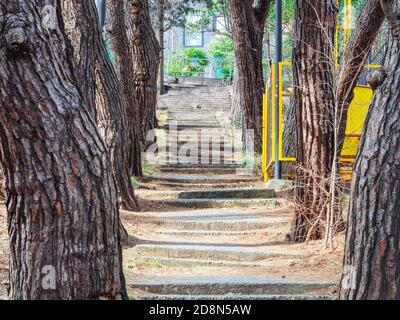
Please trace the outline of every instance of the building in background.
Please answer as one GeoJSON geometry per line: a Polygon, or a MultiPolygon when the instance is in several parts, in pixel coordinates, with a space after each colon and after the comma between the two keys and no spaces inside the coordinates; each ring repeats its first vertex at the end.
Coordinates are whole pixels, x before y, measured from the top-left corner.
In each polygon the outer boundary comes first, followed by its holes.
{"type": "MultiPolygon", "coordinates": [[[[201,76],[208,78],[214,78],[219,76],[220,62],[209,54],[207,50],[214,37],[226,32],[225,19],[222,17],[214,16],[209,25],[203,28],[203,30],[194,32],[188,28],[184,27],[173,27],[165,32],[164,43],[166,74],[169,73],[168,67],[169,63],[174,57],[176,55],[188,48],[194,48],[202,50],[207,56],[209,62],[201,76]]],[[[196,16],[189,16],[187,19],[187,25],[195,23],[200,18],[196,16]]]]}

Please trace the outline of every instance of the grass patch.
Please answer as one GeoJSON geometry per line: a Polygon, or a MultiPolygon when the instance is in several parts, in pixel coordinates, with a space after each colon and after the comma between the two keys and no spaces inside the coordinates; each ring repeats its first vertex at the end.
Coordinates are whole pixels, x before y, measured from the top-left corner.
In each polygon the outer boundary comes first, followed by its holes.
{"type": "Polygon", "coordinates": [[[136,178],[138,177],[131,177],[131,183],[134,189],[135,187],[135,189],[139,188],[140,184],[140,181],[136,178]]]}
{"type": "Polygon", "coordinates": [[[159,177],[160,175],[160,165],[156,164],[154,165],[144,165],[143,168],[143,173],[148,176],[153,177],[159,177]]]}
{"type": "Polygon", "coordinates": [[[150,259],[149,259],[145,261],[145,265],[146,263],[149,267],[154,268],[160,268],[163,266],[160,263],[154,260],[150,259]]]}
{"type": "Polygon", "coordinates": [[[261,165],[261,157],[259,156],[254,156],[246,151],[242,150],[240,156],[240,160],[241,164],[247,167],[256,168],[260,167],[261,165]]]}

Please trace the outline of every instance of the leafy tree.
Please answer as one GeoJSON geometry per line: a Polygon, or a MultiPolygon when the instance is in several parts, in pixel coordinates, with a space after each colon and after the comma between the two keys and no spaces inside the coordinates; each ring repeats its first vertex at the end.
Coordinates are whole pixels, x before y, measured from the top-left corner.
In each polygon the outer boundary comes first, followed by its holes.
{"type": "Polygon", "coordinates": [[[234,55],[234,47],[232,38],[226,35],[218,35],[214,37],[208,47],[208,51],[211,56],[215,59],[216,68],[218,68],[218,73],[223,75],[219,76],[226,79],[233,75],[234,55]]]}
{"type": "Polygon", "coordinates": [[[202,50],[197,48],[188,48],[178,52],[174,52],[170,61],[168,65],[169,75],[176,76],[191,77],[195,76],[199,76],[205,72],[205,67],[209,64],[209,60],[206,53],[202,50]]]}

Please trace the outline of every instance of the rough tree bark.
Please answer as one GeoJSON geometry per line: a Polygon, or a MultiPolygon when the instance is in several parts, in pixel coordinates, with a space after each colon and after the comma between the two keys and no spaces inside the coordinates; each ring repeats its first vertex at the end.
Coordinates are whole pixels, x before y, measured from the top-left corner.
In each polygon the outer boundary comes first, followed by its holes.
{"type": "Polygon", "coordinates": [[[151,23],[148,0],[130,0],[128,3],[128,9],[129,13],[127,22],[130,27],[128,36],[130,40],[134,70],[133,76],[135,89],[139,107],[139,114],[141,125],[141,136],[142,148],[145,149],[155,141],[146,141],[146,136],[148,132],[158,127],[156,111],[157,107],[157,86],[159,66],[159,59],[160,47],[151,23]]]}
{"type": "Polygon", "coordinates": [[[76,85],[66,48],[67,44],[61,20],[60,1],[22,0],[0,2],[0,133],[1,159],[4,172],[10,246],[10,299],[114,299],[126,297],[126,292],[122,267],[122,256],[118,228],[119,217],[116,195],[108,153],[86,104],[76,85]]]}
{"type": "MultiPolygon", "coordinates": [[[[400,210],[400,169],[400,77],[400,38],[390,37],[387,55],[385,59],[385,66],[387,77],[375,93],[374,99],[369,109],[354,170],[354,175],[352,183],[352,194],[349,212],[349,216],[343,274],[340,293],[340,299],[373,300],[400,299],[400,210]]],[[[400,0],[394,0],[395,6],[395,12],[400,13],[400,0]]]]}
{"type": "Polygon", "coordinates": [[[230,0],[232,31],[235,53],[235,65],[234,88],[232,104],[232,113],[235,119],[241,118],[244,138],[246,137],[247,130],[254,130],[255,150],[261,152],[262,144],[262,94],[264,89],[264,85],[262,61],[262,49],[265,24],[271,1],[269,0],[256,1],[252,0],[230,0]]]}
{"type": "Polygon", "coordinates": [[[125,1],[107,1],[108,24],[111,46],[114,62],[115,69],[122,91],[121,98],[123,102],[127,117],[128,149],[126,153],[129,157],[130,173],[137,177],[142,177],[143,174],[141,162],[140,137],[141,124],[139,114],[139,107],[134,88],[135,86],[133,75],[135,70],[132,63],[128,37],[126,29],[126,6],[125,1]]]}
{"type": "Polygon", "coordinates": [[[379,33],[380,28],[384,20],[384,14],[379,0],[366,0],[362,8],[351,36],[348,46],[345,50],[337,82],[336,91],[336,97],[340,111],[339,147],[337,151],[341,152],[342,146],[344,141],[347,121],[347,115],[349,107],[354,97],[354,90],[357,84],[372,47],[379,33]]]}
{"type": "MultiPolygon", "coordinates": [[[[96,6],[94,0],[82,1],[70,0],[61,2],[65,30],[73,50],[72,54],[75,76],[83,97],[90,108],[97,117],[99,131],[103,138],[110,155],[119,196],[119,200],[122,208],[128,210],[134,210],[138,208],[131,182],[128,159],[128,146],[127,117],[125,112],[119,84],[111,62],[108,57],[104,41],[100,29],[96,6]]],[[[137,149],[138,158],[135,162],[140,162],[140,153],[137,149]]]]}
{"type": "MultiPolygon", "coordinates": [[[[290,240],[296,242],[302,242],[308,239],[320,239],[324,234],[324,227],[331,200],[329,196],[331,175],[335,153],[334,142],[334,129],[333,118],[335,113],[334,88],[334,45],[338,10],[335,0],[297,0],[296,15],[296,32],[295,45],[293,54],[296,120],[296,142],[298,165],[295,186],[295,214],[290,235],[290,240]]],[[[340,219],[341,211],[338,207],[338,212],[334,212],[335,220],[340,219]]]]}

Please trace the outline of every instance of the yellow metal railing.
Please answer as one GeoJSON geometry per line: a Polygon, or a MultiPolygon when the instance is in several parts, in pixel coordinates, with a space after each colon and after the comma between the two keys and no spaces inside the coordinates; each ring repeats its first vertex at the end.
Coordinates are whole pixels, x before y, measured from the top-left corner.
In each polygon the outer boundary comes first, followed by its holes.
{"type": "MultiPolygon", "coordinates": [[[[294,93],[284,90],[283,73],[283,68],[292,66],[292,62],[281,62],[278,67],[279,80],[278,97],[279,107],[276,115],[276,104],[275,100],[276,88],[275,70],[276,66],[272,64],[271,75],[271,85],[267,84],[263,98],[263,168],[264,181],[268,181],[270,177],[270,172],[275,162],[275,153],[278,147],[279,161],[283,163],[291,162],[295,162],[296,158],[287,156],[283,154],[283,123],[284,117],[283,110],[284,104],[283,97],[294,97],[294,93]],[[275,129],[276,117],[278,117],[278,130],[275,129]],[[276,145],[276,130],[278,133],[278,145],[276,145]]],[[[354,93],[354,98],[349,108],[347,121],[346,134],[341,156],[341,162],[346,163],[353,163],[355,159],[361,135],[362,128],[367,112],[368,108],[373,96],[373,90],[366,86],[356,86],[354,93]]],[[[365,69],[375,69],[380,68],[380,65],[366,65],[365,69]]],[[[348,169],[345,169],[341,174],[349,176],[348,169]]]]}
{"type": "MultiPolygon", "coordinates": [[[[263,98],[263,172],[265,181],[269,180],[269,174],[276,160],[283,162],[295,162],[296,158],[283,155],[283,112],[284,98],[295,96],[292,92],[284,91],[283,72],[284,67],[292,66],[292,62],[282,62],[278,64],[279,85],[277,94],[276,89],[276,64],[272,65],[270,83],[267,83],[265,93],[263,98]],[[278,94],[278,108],[276,108],[276,97],[278,94]],[[276,158],[276,148],[278,148],[278,160],[276,158]],[[276,132],[278,132],[278,142],[276,142],[276,132]],[[278,122],[278,128],[275,127],[278,122]],[[275,113],[278,109],[278,114],[275,113]]],[[[355,90],[355,96],[349,108],[348,115],[345,140],[340,160],[344,163],[351,163],[354,161],[361,135],[361,131],[365,118],[373,93],[371,88],[363,86],[358,86],[355,90]]],[[[346,49],[349,43],[352,31],[352,0],[343,0],[344,14],[343,23],[339,23],[336,30],[335,53],[336,68],[340,66],[340,48],[346,49]],[[343,34],[343,42],[339,41],[341,31],[343,34]]],[[[381,67],[378,65],[366,65],[365,68],[370,69],[376,69],[381,67]]],[[[343,170],[344,175],[348,174],[348,168],[343,170]]],[[[340,5],[340,0],[336,1],[340,5]]]]}

